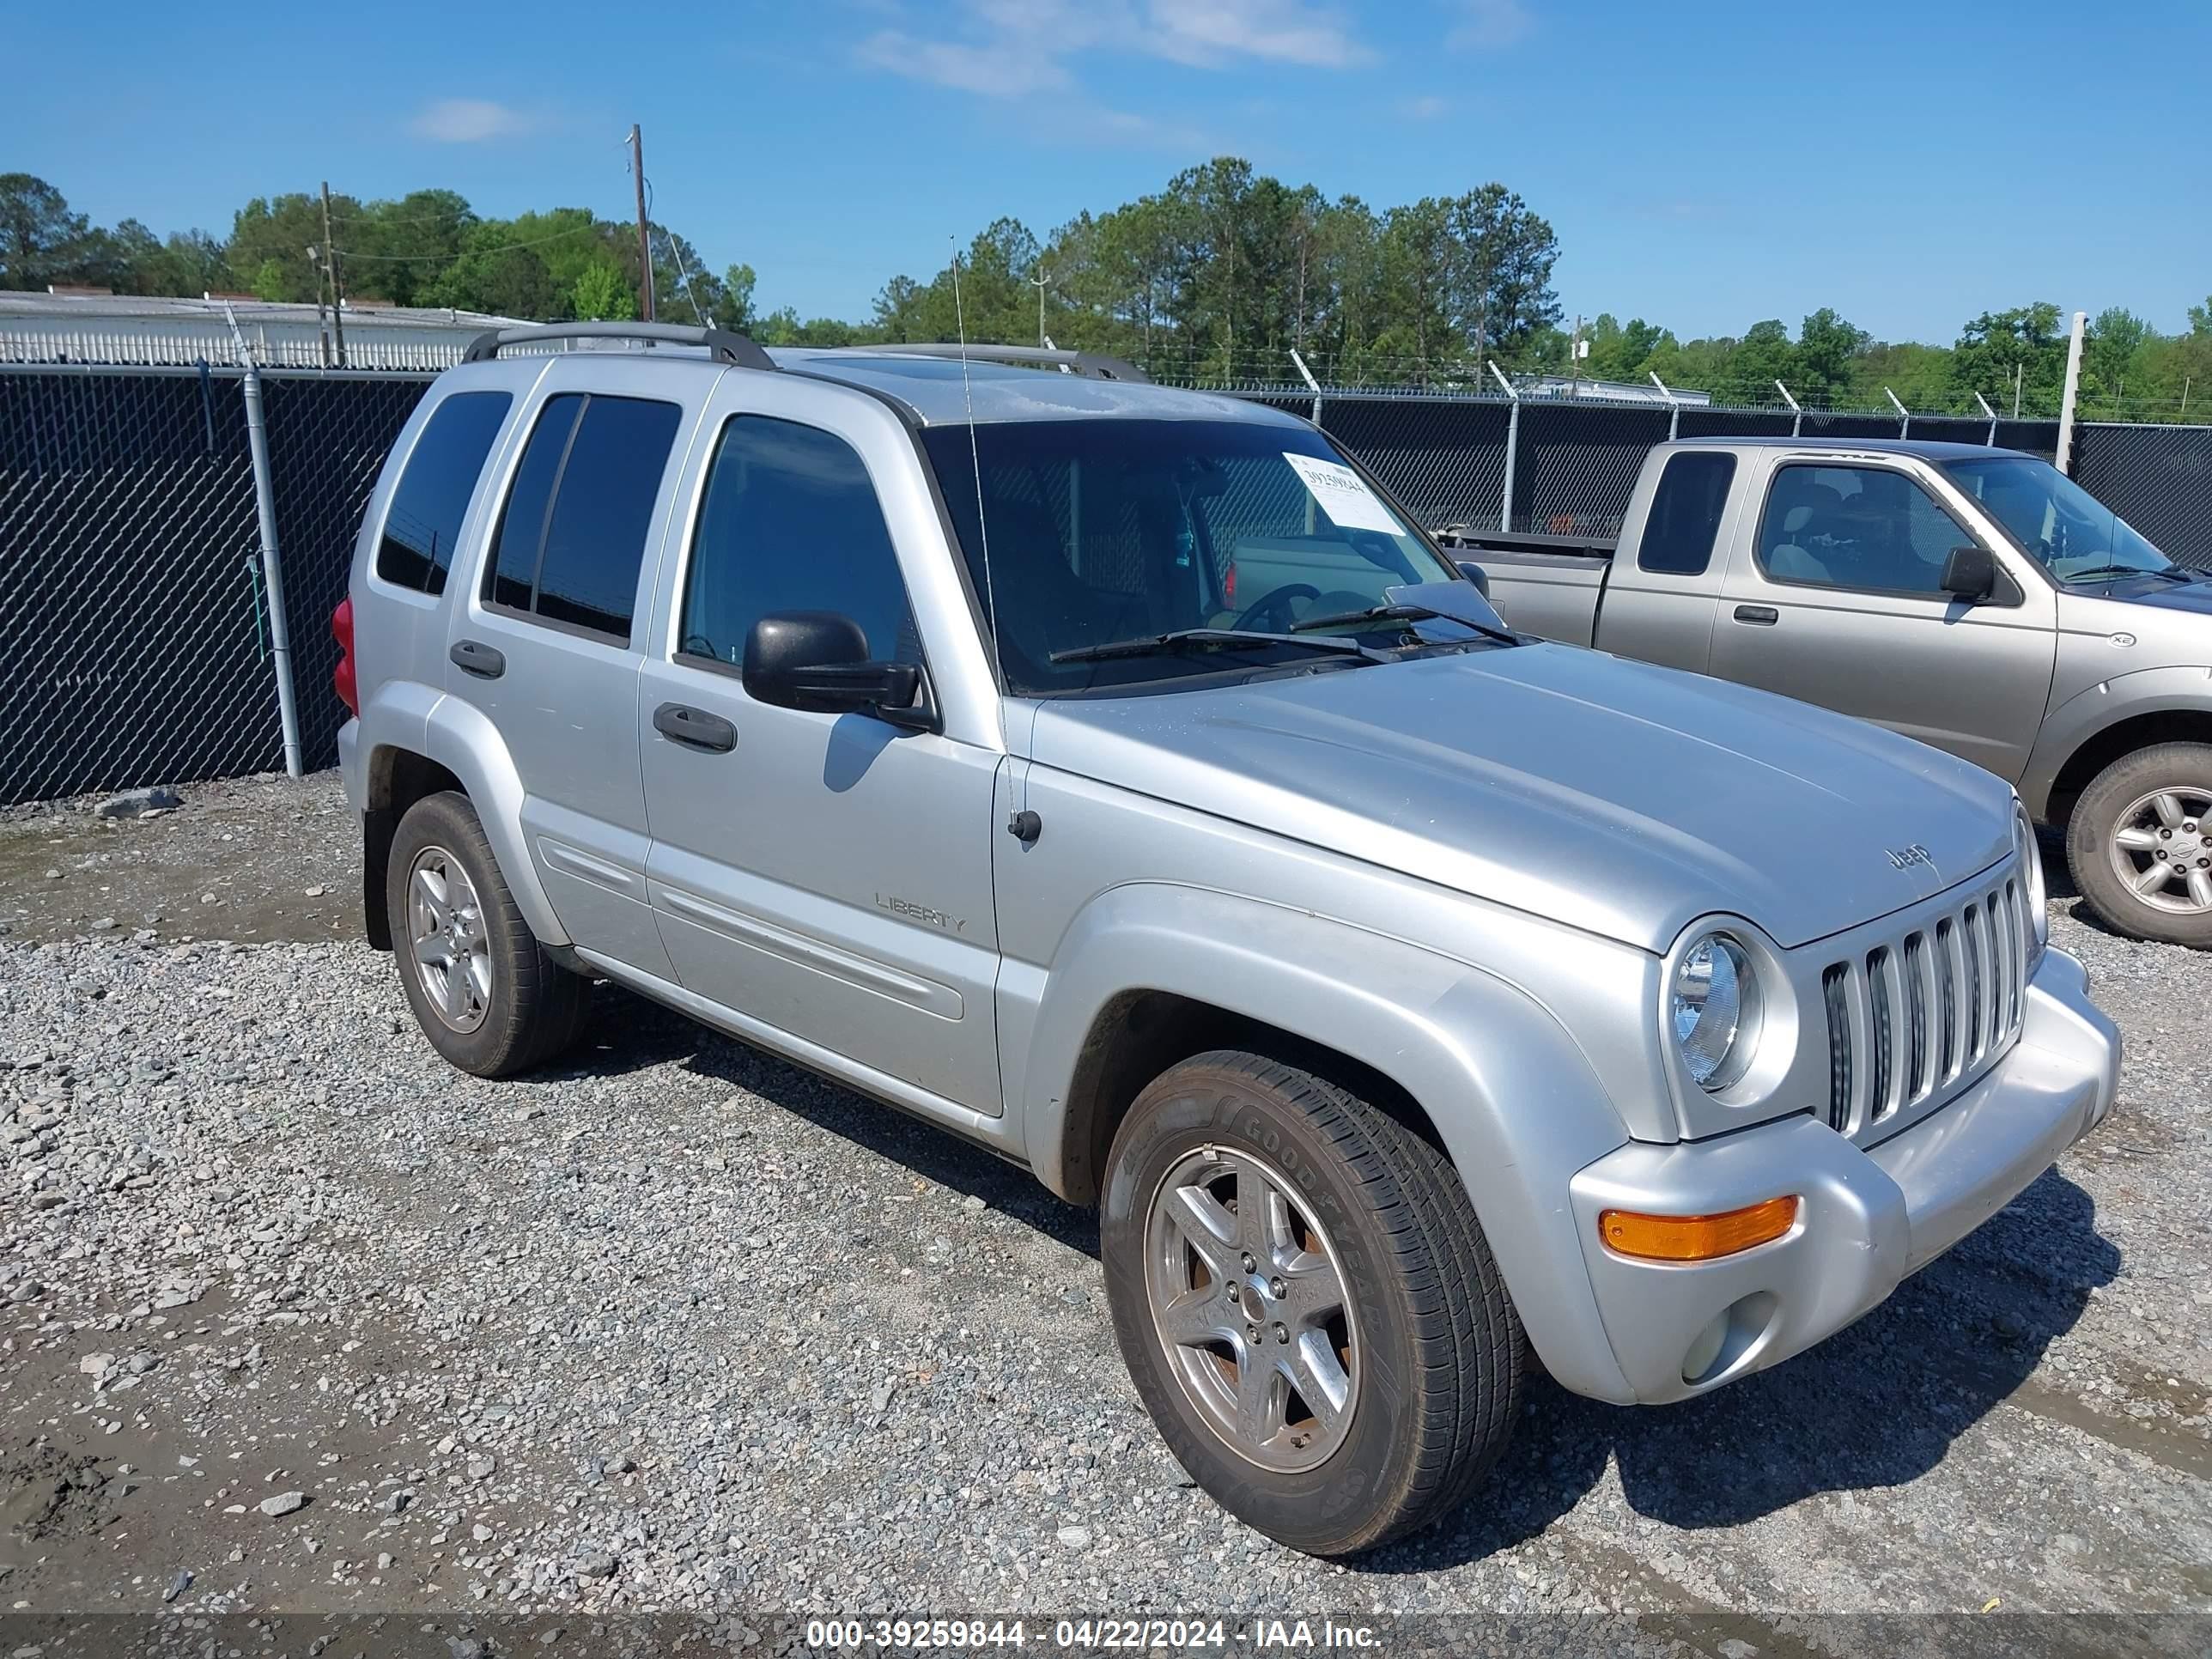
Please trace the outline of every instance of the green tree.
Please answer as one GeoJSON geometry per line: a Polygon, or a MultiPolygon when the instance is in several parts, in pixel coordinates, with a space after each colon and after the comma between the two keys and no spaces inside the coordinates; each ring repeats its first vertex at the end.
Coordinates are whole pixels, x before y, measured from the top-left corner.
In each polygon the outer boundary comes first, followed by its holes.
{"type": "Polygon", "coordinates": [[[2068,348],[2066,337],[2060,330],[2060,310],[2055,304],[2039,302],[2002,312],[1983,313],[1964,327],[1951,357],[1953,383],[1970,404],[1972,392],[1979,392],[1995,405],[2011,398],[2017,375],[2024,409],[2055,412],[2061,398],[2068,348]]]}
{"type": "Polygon", "coordinates": [[[68,280],[89,228],[85,216],[71,212],[61,191],[45,180],[26,173],[0,173],[0,289],[40,289],[53,283],[68,280]]]}
{"type": "Polygon", "coordinates": [[[1868,344],[1870,337],[1829,307],[1822,307],[1803,319],[1796,350],[1790,390],[1802,402],[1828,406],[1851,394],[1854,361],[1868,344]]]}
{"type": "Polygon", "coordinates": [[[580,319],[602,320],[629,320],[636,317],[636,301],[620,269],[611,263],[594,263],[580,272],[569,290],[569,303],[574,315],[580,319]]]}

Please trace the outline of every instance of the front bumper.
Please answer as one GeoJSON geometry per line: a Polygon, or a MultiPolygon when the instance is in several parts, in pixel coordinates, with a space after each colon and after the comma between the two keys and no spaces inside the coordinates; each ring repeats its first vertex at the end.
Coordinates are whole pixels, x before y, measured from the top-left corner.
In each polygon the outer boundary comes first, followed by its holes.
{"type": "Polygon", "coordinates": [[[2087,998],[2086,969],[2072,955],[2046,948],[2030,982],[2021,1036],[2011,1054],[1960,1097],[1888,1139],[1863,1150],[1808,1115],[1714,1139],[1667,1146],[1632,1142],[1581,1170],[1570,1183],[1571,1206],[1602,1328],[1635,1402],[1663,1403],[1699,1394],[1790,1357],[1852,1322],[2013,1199],[2112,1110],[2117,1095],[2121,1048],[2116,1027],[2087,998]],[[1794,1192],[1802,1200],[1796,1226],[1780,1239],[1715,1261],[1680,1264],[1634,1260],[1614,1254],[1599,1241],[1598,1215],[1609,1207],[1672,1214],[1717,1213],[1794,1192]],[[1716,1321],[1725,1321],[1717,1354],[1686,1377],[1686,1361],[1716,1321]]]}

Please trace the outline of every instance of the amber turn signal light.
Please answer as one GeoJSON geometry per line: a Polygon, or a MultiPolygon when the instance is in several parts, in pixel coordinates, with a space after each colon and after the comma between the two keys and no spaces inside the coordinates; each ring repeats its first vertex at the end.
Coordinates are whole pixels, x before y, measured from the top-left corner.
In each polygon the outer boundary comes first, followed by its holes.
{"type": "Polygon", "coordinates": [[[1673,1216],[1617,1210],[1602,1211],[1597,1222],[1601,1238],[1610,1249],[1629,1257],[1668,1261],[1702,1261],[1733,1255],[1782,1237],[1794,1226],[1801,1200],[1794,1195],[1769,1200],[1755,1205],[1717,1214],[1673,1216]]]}

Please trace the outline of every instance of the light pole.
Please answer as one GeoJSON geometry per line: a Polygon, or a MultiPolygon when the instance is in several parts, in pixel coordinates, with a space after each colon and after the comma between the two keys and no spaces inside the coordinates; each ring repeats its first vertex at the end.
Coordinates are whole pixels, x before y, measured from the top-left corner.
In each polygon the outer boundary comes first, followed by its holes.
{"type": "Polygon", "coordinates": [[[1041,264],[1037,267],[1039,275],[1028,280],[1039,290],[1039,346],[1042,349],[1047,343],[1045,313],[1046,292],[1049,280],[1049,273],[1041,264]]]}

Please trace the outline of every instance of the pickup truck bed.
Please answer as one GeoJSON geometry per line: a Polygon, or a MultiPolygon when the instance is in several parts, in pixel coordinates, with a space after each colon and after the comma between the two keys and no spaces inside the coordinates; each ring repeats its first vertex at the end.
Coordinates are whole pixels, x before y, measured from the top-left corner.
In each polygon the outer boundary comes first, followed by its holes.
{"type": "Polygon", "coordinates": [[[1586,647],[1594,646],[1607,577],[1616,546],[1615,540],[1525,533],[1483,532],[1456,527],[1439,536],[1454,556],[1480,566],[1492,601],[1516,628],[1553,640],[1586,647]]]}

